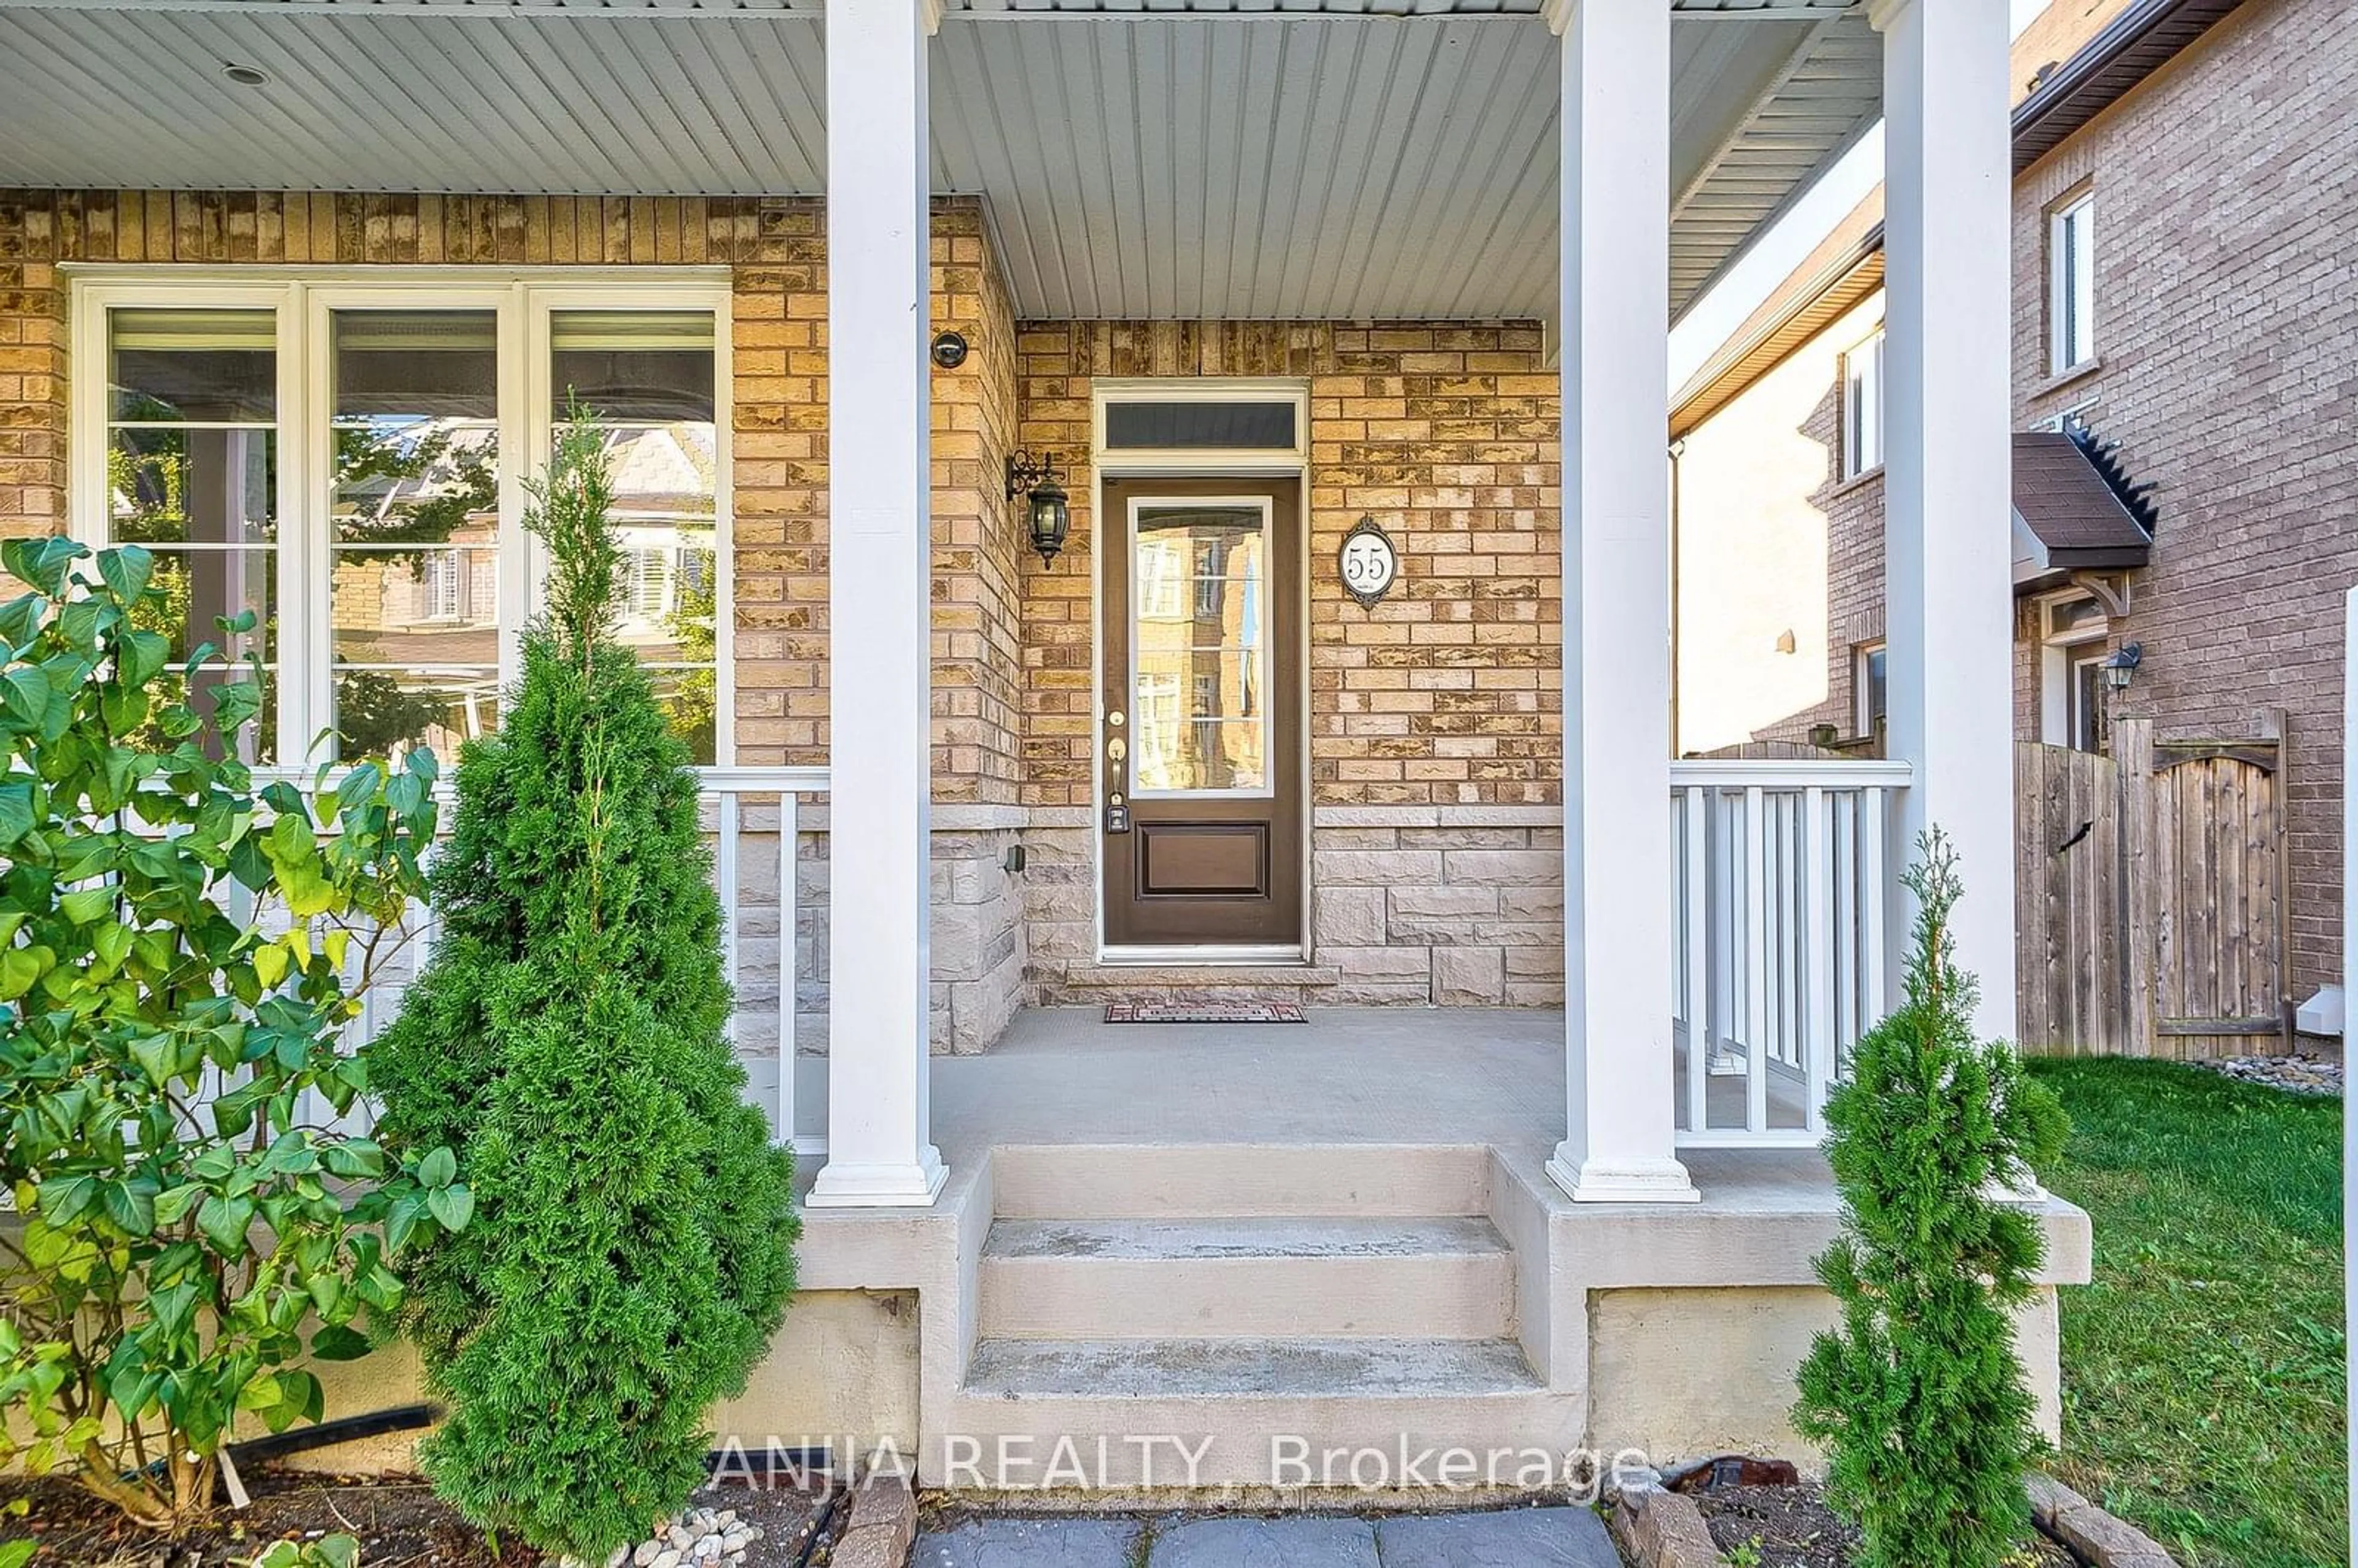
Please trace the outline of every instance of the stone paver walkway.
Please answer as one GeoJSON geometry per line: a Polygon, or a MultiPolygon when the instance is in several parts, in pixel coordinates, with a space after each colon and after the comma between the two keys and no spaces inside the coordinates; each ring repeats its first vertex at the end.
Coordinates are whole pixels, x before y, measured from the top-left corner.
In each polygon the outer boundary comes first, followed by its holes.
{"type": "Polygon", "coordinates": [[[914,1568],[1622,1568],[1600,1519],[1589,1509],[1553,1508],[1378,1517],[1177,1515],[1102,1518],[978,1517],[919,1536],[914,1568]]]}

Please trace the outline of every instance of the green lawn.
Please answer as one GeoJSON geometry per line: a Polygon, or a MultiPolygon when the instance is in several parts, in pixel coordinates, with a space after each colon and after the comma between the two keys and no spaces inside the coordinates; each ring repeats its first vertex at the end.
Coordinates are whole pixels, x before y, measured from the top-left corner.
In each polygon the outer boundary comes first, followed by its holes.
{"type": "Polygon", "coordinates": [[[2034,1071],[2062,1098],[2074,1129],[2064,1160],[2042,1176],[2051,1190],[2089,1210],[2094,1225],[2094,1283],[2061,1292],[2065,1480],[2158,1536],[2189,1564],[2290,1568],[2346,1561],[2341,1104],[2232,1083],[2201,1069],[2146,1061],[2039,1061],[2034,1071]]]}

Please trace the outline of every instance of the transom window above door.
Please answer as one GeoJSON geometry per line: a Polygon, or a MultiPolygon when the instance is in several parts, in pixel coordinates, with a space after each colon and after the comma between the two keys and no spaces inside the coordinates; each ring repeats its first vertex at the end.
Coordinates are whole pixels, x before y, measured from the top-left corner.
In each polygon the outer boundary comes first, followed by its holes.
{"type": "Polygon", "coordinates": [[[540,555],[523,527],[527,480],[545,459],[555,425],[578,413],[605,430],[623,562],[618,631],[653,674],[675,725],[699,762],[729,762],[727,421],[722,417],[727,287],[708,279],[481,282],[462,274],[397,281],[89,276],[76,281],[75,429],[104,432],[75,446],[71,507],[76,535],[92,545],[137,542],[156,551],[162,601],[150,609],[178,659],[205,641],[261,663],[268,698],[249,746],[254,761],[289,764],[427,743],[444,752],[498,726],[501,692],[516,673],[522,631],[537,606],[540,555]],[[216,622],[249,610],[253,630],[225,638],[216,622]]]}

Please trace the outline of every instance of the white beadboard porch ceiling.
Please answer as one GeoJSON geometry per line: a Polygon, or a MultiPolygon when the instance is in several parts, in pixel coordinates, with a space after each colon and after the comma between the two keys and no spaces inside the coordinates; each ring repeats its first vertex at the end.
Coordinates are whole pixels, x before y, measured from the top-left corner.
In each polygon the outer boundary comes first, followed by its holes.
{"type": "MultiPolygon", "coordinates": [[[[932,63],[935,186],[984,196],[1020,314],[1028,319],[1547,317],[1555,307],[1557,46],[1531,0],[948,0],[932,63]]],[[[819,0],[0,0],[0,186],[816,195],[825,185],[823,7],[819,0]],[[269,83],[243,89],[221,75],[231,63],[261,68],[269,83]]],[[[1669,0],[1673,5],[1671,294],[1677,313],[1880,112],[1880,45],[1853,0],[1669,0]]]]}

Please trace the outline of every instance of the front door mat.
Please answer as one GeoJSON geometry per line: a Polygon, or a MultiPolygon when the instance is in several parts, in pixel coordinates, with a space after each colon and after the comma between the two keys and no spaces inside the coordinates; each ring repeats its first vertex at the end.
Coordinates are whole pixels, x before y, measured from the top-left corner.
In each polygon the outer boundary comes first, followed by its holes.
{"type": "Polygon", "coordinates": [[[1243,1024],[1304,1023],[1306,1020],[1301,1006],[1282,1003],[1214,1003],[1210,1004],[1116,1002],[1105,1006],[1103,1021],[1108,1023],[1243,1024]]]}

